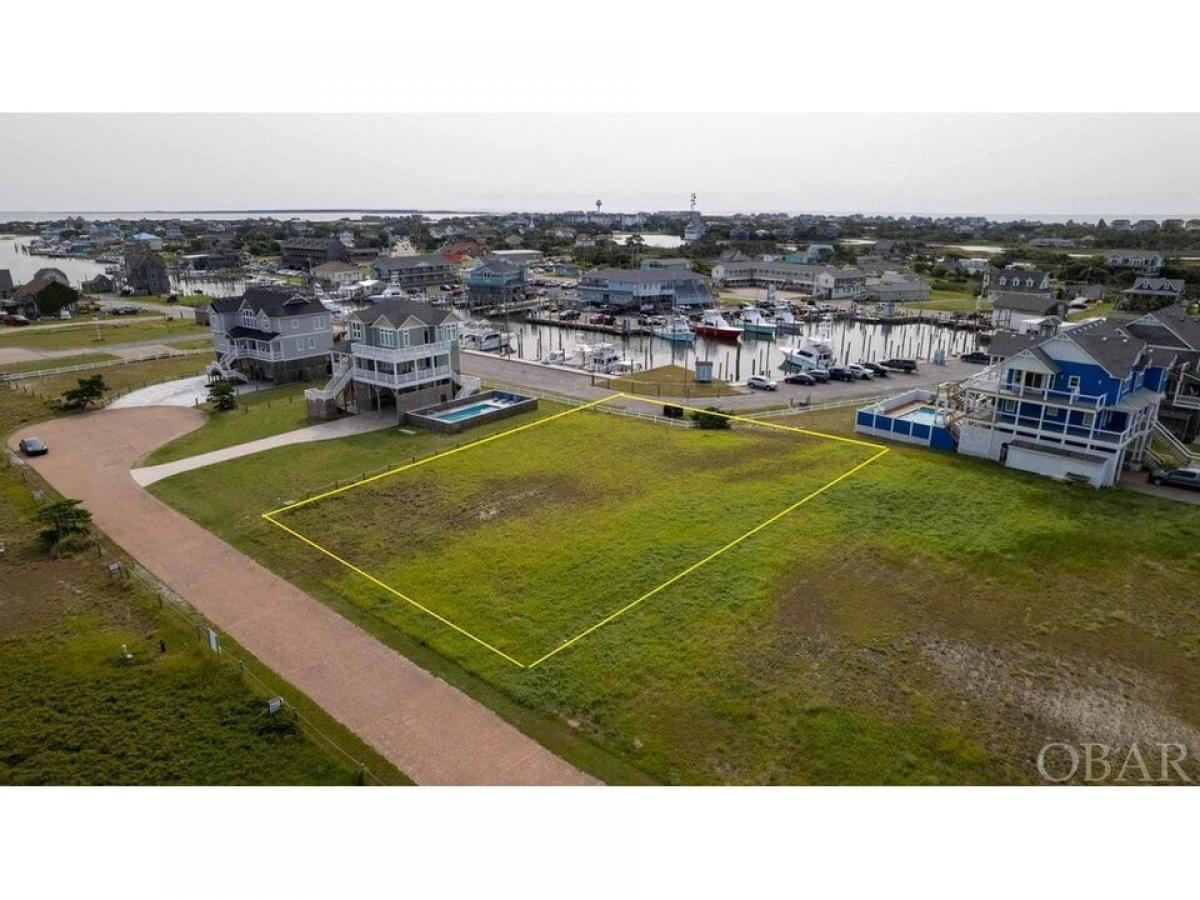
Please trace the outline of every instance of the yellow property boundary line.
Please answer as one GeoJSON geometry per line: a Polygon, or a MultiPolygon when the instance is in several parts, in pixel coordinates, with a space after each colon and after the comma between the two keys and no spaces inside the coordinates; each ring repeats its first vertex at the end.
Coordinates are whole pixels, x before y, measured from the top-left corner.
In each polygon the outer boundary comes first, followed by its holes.
{"type": "Polygon", "coordinates": [[[860,446],[876,451],[871,456],[678,573],[532,662],[524,663],[384,582],[301,533],[278,521],[278,515],[446,457],[588,409],[596,408],[616,399],[626,399],[641,403],[651,403],[645,398],[620,392],[572,408],[394,468],[262,514],[262,518],[377,586],[430,616],[521,669],[532,669],[633,609],[652,597],[856,473],[886,454],[889,448],[881,444],[710,410],[678,404],[670,404],[686,411],[715,415],[732,421],[860,446]]]}

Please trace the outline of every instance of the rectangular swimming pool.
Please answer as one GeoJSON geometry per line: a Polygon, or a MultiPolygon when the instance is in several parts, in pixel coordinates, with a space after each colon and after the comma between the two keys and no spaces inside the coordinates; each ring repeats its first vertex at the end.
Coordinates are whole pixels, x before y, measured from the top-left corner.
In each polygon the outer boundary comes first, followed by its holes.
{"type": "Polygon", "coordinates": [[[935,407],[927,406],[923,406],[894,417],[919,424],[932,426],[936,424],[938,411],[935,407]]]}
{"type": "Polygon", "coordinates": [[[450,401],[406,413],[406,421],[444,433],[456,433],[461,430],[521,412],[538,408],[536,399],[503,391],[490,391],[471,398],[458,401],[450,401]]]}

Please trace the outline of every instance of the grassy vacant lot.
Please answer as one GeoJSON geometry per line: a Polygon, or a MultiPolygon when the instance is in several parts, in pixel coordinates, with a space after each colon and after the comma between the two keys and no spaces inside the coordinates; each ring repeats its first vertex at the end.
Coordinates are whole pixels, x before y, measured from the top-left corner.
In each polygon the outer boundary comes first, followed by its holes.
{"type": "Polygon", "coordinates": [[[144,465],[153,465],[185,458],[308,426],[312,423],[307,419],[303,391],[311,384],[291,384],[238,396],[238,409],[226,412],[210,412],[208,421],[201,427],[156,450],[145,459],[144,465]]]}
{"type": "Polygon", "coordinates": [[[190,322],[157,318],[144,318],[119,321],[101,321],[99,328],[92,322],[79,322],[68,326],[37,330],[7,329],[0,337],[0,346],[47,350],[58,350],[78,347],[82,349],[100,348],[106,345],[159,340],[189,335],[200,336],[209,333],[209,329],[190,322]]]}
{"type": "MultiPolygon", "coordinates": [[[[871,456],[870,448],[787,432],[746,428],[728,431],[662,427],[583,410],[281,513],[278,520],[444,617],[519,664],[533,664],[682,571],[871,456]]],[[[411,607],[389,603],[380,609],[377,588],[366,582],[355,596],[392,624],[403,627],[412,619],[411,607]]],[[[435,627],[429,637],[448,653],[457,653],[458,635],[443,644],[435,627]]]]}
{"type": "Polygon", "coordinates": [[[97,353],[54,357],[19,363],[6,363],[0,364],[0,372],[7,374],[16,374],[34,372],[51,369],[108,361],[117,358],[109,354],[97,353]]]}
{"type": "MultiPolygon", "coordinates": [[[[351,784],[357,777],[351,763],[285,713],[282,719],[267,716],[264,699],[231,665],[215,660],[192,628],[136,581],[110,581],[94,551],[54,557],[37,545],[30,477],[14,466],[0,466],[0,538],[7,546],[0,563],[0,743],[0,784],[351,784]],[[122,646],[134,657],[125,661],[122,646]]],[[[387,782],[403,783],[404,777],[316,707],[230,642],[224,644],[247,662],[247,670],[283,691],[294,707],[387,782]]],[[[0,435],[48,414],[42,401],[25,393],[0,393],[0,435]]]]}
{"type": "Polygon", "coordinates": [[[1104,317],[1111,313],[1115,304],[1111,301],[1102,301],[1082,310],[1073,311],[1068,314],[1068,319],[1074,321],[1095,317],[1104,317]]]}
{"type": "MultiPolygon", "coordinates": [[[[930,310],[960,312],[974,312],[976,307],[976,298],[967,291],[962,291],[931,289],[929,300],[907,304],[908,308],[915,310],[930,310]]],[[[990,304],[985,302],[982,307],[983,310],[990,310],[990,304]]]]}
{"type": "MultiPolygon", "coordinates": [[[[344,478],[447,445],[445,438],[389,432],[287,449],[187,473],[154,485],[155,493],[400,650],[482,700],[573,761],[616,781],[619,761],[668,782],[796,783],[1036,782],[1035,756],[1045,741],[1182,741],[1200,749],[1200,615],[1193,601],[1199,568],[1200,509],[1139,495],[1066,486],[961,457],[901,446],[796,511],[534,669],[520,669],[453,633],[260,519],[260,511],[300,497],[305,487],[344,478]]],[[[394,505],[392,523],[363,503],[352,509],[380,527],[352,540],[382,568],[426,558],[487,581],[496,569],[574,609],[578,600],[555,585],[539,586],[509,554],[512,540],[532,544],[524,530],[545,498],[580,496],[602,513],[597,522],[550,513],[561,530],[528,565],[545,574],[568,558],[602,592],[621,581],[601,550],[633,560],[634,519],[621,516],[621,499],[672,527],[672,540],[695,541],[747,512],[741,495],[788,497],[796,463],[783,453],[746,453],[747,436],[701,436],[700,451],[661,426],[586,415],[573,421],[584,430],[603,428],[600,442],[580,441],[573,452],[609,475],[563,478],[559,459],[547,457],[545,470],[515,458],[516,470],[478,471],[463,482],[418,479],[391,499],[418,502],[438,518],[451,513],[440,539],[432,523],[412,533],[413,518],[394,505]],[[705,485],[729,500],[698,499],[690,523],[640,496],[664,499],[676,492],[641,444],[659,445],[693,478],[697,455],[707,455],[705,485]],[[515,538],[493,525],[512,522],[515,538]],[[477,554],[459,556],[460,540],[477,554]]],[[[851,411],[796,416],[800,424],[849,432],[851,411]]],[[[329,532],[347,533],[351,507],[329,512],[329,532]]],[[[433,573],[408,572],[431,591],[442,586],[433,573]]],[[[525,602],[501,583],[497,603],[525,602]]],[[[487,592],[468,583],[461,589],[479,598],[487,592]]]]}
{"type": "MultiPolygon", "coordinates": [[[[108,399],[151,384],[202,374],[211,357],[201,354],[177,356],[110,366],[82,372],[60,374],[19,382],[19,390],[41,398],[45,401],[58,397],[67,389],[75,386],[80,378],[102,374],[109,389],[108,399]]],[[[43,419],[50,411],[43,407],[43,419]]]]}
{"type": "Polygon", "coordinates": [[[695,381],[693,372],[680,366],[666,365],[624,377],[607,381],[604,386],[616,391],[656,397],[709,397],[733,395],[739,393],[720,378],[706,384],[700,384],[695,381]]]}

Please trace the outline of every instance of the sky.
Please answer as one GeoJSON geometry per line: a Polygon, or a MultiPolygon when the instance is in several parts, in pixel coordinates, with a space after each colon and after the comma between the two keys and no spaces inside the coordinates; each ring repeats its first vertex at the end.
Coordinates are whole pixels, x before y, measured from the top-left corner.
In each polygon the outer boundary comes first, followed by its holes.
{"type": "Polygon", "coordinates": [[[926,114],[636,115],[94,114],[0,114],[0,211],[26,211],[410,208],[431,210],[544,211],[591,208],[599,198],[607,211],[684,209],[695,191],[698,209],[711,214],[763,211],[1015,215],[1200,215],[1200,114],[926,114]]]}

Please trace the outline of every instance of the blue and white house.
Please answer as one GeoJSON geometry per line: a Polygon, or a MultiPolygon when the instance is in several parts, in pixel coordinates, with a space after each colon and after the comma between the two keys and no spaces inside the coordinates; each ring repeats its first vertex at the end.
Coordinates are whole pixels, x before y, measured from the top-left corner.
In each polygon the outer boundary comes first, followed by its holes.
{"type": "Polygon", "coordinates": [[[1101,320],[1065,329],[1048,337],[1030,337],[977,376],[920,397],[899,397],[858,411],[856,431],[946,449],[999,462],[1005,466],[1100,487],[1115,484],[1124,468],[1135,468],[1145,462],[1172,360],[1163,358],[1124,324],[1111,320],[1101,320]]]}

